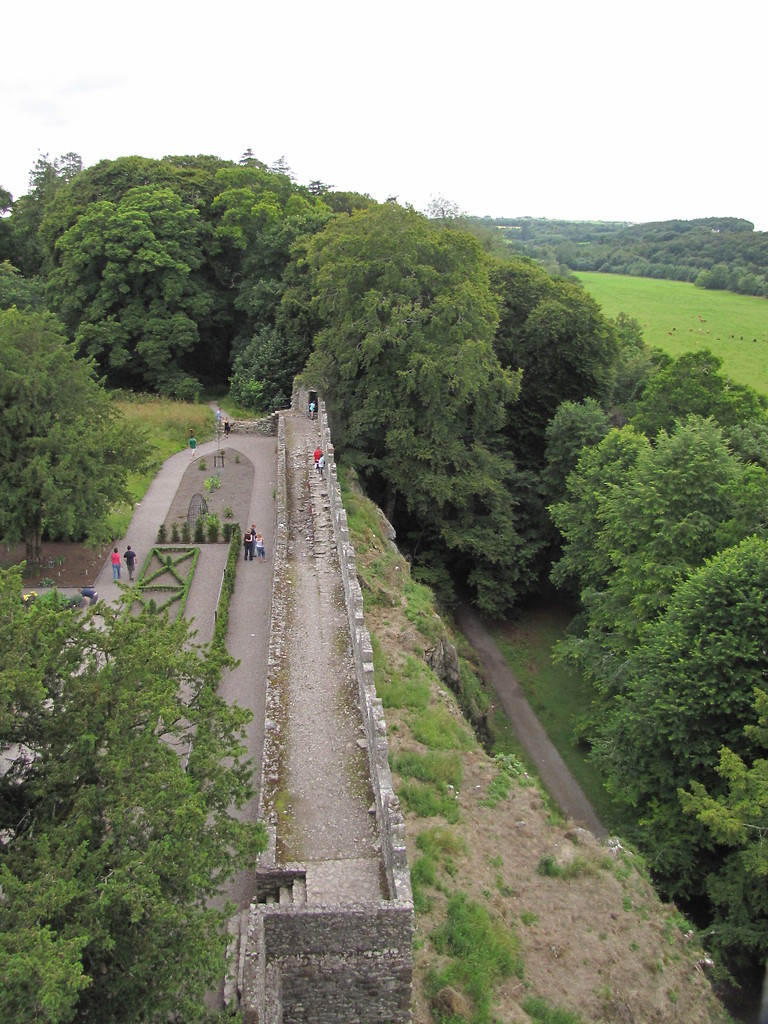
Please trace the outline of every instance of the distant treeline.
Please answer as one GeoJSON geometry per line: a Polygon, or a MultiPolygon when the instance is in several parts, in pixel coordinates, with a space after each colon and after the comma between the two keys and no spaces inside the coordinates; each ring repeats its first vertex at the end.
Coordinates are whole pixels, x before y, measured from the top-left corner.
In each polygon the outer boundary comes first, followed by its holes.
{"type": "Polygon", "coordinates": [[[643,223],[565,221],[529,218],[483,218],[479,223],[495,226],[513,252],[528,256],[542,263],[550,272],[591,271],[691,282],[702,288],[732,291],[736,293],[768,297],[768,233],[755,231],[752,222],[736,218],[710,218],[643,223]]]}

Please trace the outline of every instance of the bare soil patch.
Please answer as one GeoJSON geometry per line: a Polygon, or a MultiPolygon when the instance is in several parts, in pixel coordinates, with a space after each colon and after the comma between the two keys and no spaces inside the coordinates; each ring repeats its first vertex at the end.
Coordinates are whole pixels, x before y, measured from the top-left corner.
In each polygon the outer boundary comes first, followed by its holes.
{"type": "MultiPolygon", "coordinates": [[[[52,585],[61,588],[80,588],[94,582],[105,563],[113,544],[108,542],[95,547],[81,542],[59,541],[42,543],[42,561],[40,565],[26,565],[23,574],[24,586],[30,588],[52,585]]],[[[1,544],[0,549],[0,568],[6,568],[25,562],[25,543],[13,545],[1,544]]]]}

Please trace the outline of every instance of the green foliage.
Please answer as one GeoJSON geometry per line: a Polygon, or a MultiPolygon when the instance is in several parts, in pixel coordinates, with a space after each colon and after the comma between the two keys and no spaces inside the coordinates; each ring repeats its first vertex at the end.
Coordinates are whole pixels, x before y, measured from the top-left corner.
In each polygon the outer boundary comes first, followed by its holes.
{"type": "MultiPolygon", "coordinates": [[[[3,736],[38,753],[31,763],[16,762],[0,781],[0,829],[13,839],[2,847],[0,916],[0,1014],[6,1020],[43,1020],[56,1024],[76,1019],[165,1020],[170,1012],[197,1020],[204,995],[221,975],[229,908],[214,909],[214,899],[222,883],[247,866],[266,843],[262,828],[231,818],[228,808],[241,806],[252,795],[251,766],[242,760],[243,731],[250,714],[222,702],[217,693],[223,660],[194,647],[185,621],[170,622],[163,616],[122,617],[104,605],[102,629],[70,611],[40,604],[24,615],[0,616],[3,736]]],[[[20,603],[20,576],[0,572],[0,610],[20,603]]]]}
{"type": "Polygon", "coordinates": [[[596,873],[596,867],[593,863],[578,856],[563,864],[559,864],[552,855],[545,855],[540,858],[537,868],[537,873],[545,877],[568,880],[596,873]]]}
{"type": "Polygon", "coordinates": [[[607,694],[620,690],[626,661],[645,624],[662,615],[676,586],[709,557],[756,531],[764,531],[768,501],[768,480],[763,469],[746,465],[731,452],[719,427],[710,420],[691,417],[669,435],[660,432],[653,447],[627,429],[611,432],[596,449],[587,449],[568,482],[570,500],[550,510],[565,540],[561,564],[553,570],[553,579],[560,581],[570,569],[579,580],[586,621],[585,634],[570,641],[566,648],[607,694]]]}
{"type": "Polygon", "coordinates": [[[653,438],[661,429],[671,434],[677,421],[693,414],[712,418],[722,427],[736,426],[748,421],[765,421],[766,401],[750,388],[735,384],[720,373],[722,361],[707,349],[686,353],[657,371],[650,379],[637,405],[632,421],[634,427],[653,438]]]}
{"type": "Polygon", "coordinates": [[[211,476],[206,478],[204,485],[209,494],[221,487],[221,479],[217,476],[211,476]]]}
{"type": "Polygon", "coordinates": [[[468,993],[474,1002],[473,1024],[490,1024],[491,1016],[490,1012],[494,988],[505,979],[513,975],[522,977],[523,968],[519,953],[519,942],[512,932],[499,920],[494,920],[484,907],[461,892],[456,892],[449,897],[446,922],[433,931],[430,937],[438,953],[451,958],[443,969],[431,969],[427,982],[428,993],[433,995],[446,985],[458,985],[468,993]]]}
{"type": "Polygon", "coordinates": [[[180,536],[178,524],[174,521],[171,526],[171,535],[170,539],[172,544],[178,544],[180,541],[180,536]]]}
{"type": "Polygon", "coordinates": [[[0,534],[7,542],[26,540],[28,561],[39,561],[42,531],[55,539],[79,539],[100,529],[113,502],[129,497],[126,480],[129,466],[141,467],[145,456],[138,433],[127,426],[94,376],[91,363],[76,359],[73,347],[64,339],[59,322],[49,314],[26,313],[13,309],[0,312],[0,458],[4,467],[0,482],[0,534]]]}
{"type": "Polygon", "coordinates": [[[766,951],[766,907],[761,897],[754,899],[743,870],[735,870],[736,859],[717,856],[703,826],[710,828],[719,842],[739,838],[727,829],[736,819],[714,814],[715,805],[703,798],[704,791],[719,802],[731,784],[736,799],[745,780],[743,763],[755,762],[754,782],[759,781],[765,740],[764,731],[753,729],[755,692],[764,693],[768,658],[768,541],[753,536],[713,557],[677,588],[665,615],[646,629],[629,662],[623,699],[614,706],[597,745],[611,788],[619,799],[632,803],[643,825],[642,842],[656,873],[668,890],[686,897],[703,895],[705,888],[721,908],[731,901],[726,915],[731,931],[723,930],[720,940],[734,952],[741,944],[741,954],[766,951]],[[699,820],[680,814],[679,790],[691,787],[697,799],[684,801],[689,810],[699,812],[699,820]]]}
{"type": "Polygon", "coordinates": [[[391,766],[393,770],[402,776],[413,778],[431,783],[441,788],[450,787],[456,789],[460,787],[463,775],[462,759],[456,754],[446,754],[434,752],[423,754],[412,752],[405,752],[391,758],[391,766]]]}
{"type": "Polygon", "coordinates": [[[226,640],[228,631],[230,602],[235,588],[237,567],[239,562],[241,537],[239,525],[233,522],[230,526],[229,551],[221,588],[219,604],[216,613],[216,621],[212,641],[212,648],[216,649],[223,653],[226,651],[226,640]]]}
{"type": "Polygon", "coordinates": [[[309,348],[303,337],[292,341],[284,337],[273,327],[266,327],[259,332],[244,351],[236,357],[230,379],[230,393],[233,399],[252,412],[268,412],[289,406],[294,378],[304,366],[309,355],[309,348]]]}
{"type": "Polygon", "coordinates": [[[184,371],[185,357],[199,343],[197,319],[206,312],[210,300],[194,283],[193,272],[202,265],[202,231],[198,212],[171,189],[151,183],[130,189],[116,201],[105,199],[91,203],[57,239],[52,270],[48,279],[48,299],[72,332],[81,352],[95,359],[111,384],[143,387],[189,399],[199,394],[199,385],[184,371]]]}
{"type": "Polygon", "coordinates": [[[424,708],[419,715],[414,717],[410,723],[411,730],[416,740],[431,750],[471,750],[475,745],[475,738],[462,720],[453,714],[447,706],[443,704],[424,708]]]}
{"type": "Polygon", "coordinates": [[[415,815],[428,818],[440,816],[450,823],[457,823],[460,819],[460,809],[454,794],[447,791],[441,791],[432,786],[415,781],[406,780],[402,782],[397,791],[398,796],[405,807],[415,815]]]}
{"type": "Polygon", "coordinates": [[[523,1009],[534,1024],[583,1024],[583,1019],[580,1014],[572,1012],[560,1007],[551,1007],[545,999],[538,997],[526,997],[522,1004],[523,1009]]]}
{"type": "Polygon", "coordinates": [[[203,516],[196,518],[193,534],[194,544],[200,544],[205,542],[205,522],[203,516]]]}
{"type": "Polygon", "coordinates": [[[207,543],[218,543],[221,532],[221,525],[218,516],[214,513],[208,513],[205,517],[205,532],[207,543]]]}
{"type": "Polygon", "coordinates": [[[166,611],[173,608],[175,617],[182,618],[199,555],[199,548],[181,547],[173,548],[151,549],[146,558],[135,587],[126,596],[126,608],[135,610],[136,605],[146,610],[151,603],[154,611],[166,611]]]}
{"type": "Polygon", "coordinates": [[[533,785],[532,781],[528,777],[525,768],[520,759],[511,754],[497,754],[494,758],[497,773],[489,785],[486,796],[480,800],[481,805],[494,808],[505,799],[515,784],[524,785],[533,785]]]}
{"type": "Polygon", "coordinates": [[[515,469],[504,455],[502,436],[506,406],[515,399],[519,382],[516,372],[501,369],[491,344],[499,312],[485,261],[474,239],[459,232],[440,231],[412,211],[388,204],[331,221],[308,247],[313,307],[322,324],[304,378],[315,386],[321,386],[334,415],[334,442],[382,501],[386,514],[401,506],[409,530],[415,527],[424,546],[450,554],[458,575],[468,579],[482,607],[491,611],[511,600],[519,573],[518,545],[508,496],[515,469]]]}
{"type": "Polygon", "coordinates": [[[164,522],[159,525],[157,536],[157,544],[165,544],[167,541],[167,528],[164,522]]]}

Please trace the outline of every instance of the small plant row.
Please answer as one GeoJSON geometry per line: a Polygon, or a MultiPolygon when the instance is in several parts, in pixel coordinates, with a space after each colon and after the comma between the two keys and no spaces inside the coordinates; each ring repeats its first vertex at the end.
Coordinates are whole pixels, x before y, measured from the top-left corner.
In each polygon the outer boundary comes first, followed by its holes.
{"type": "Polygon", "coordinates": [[[168,543],[175,544],[181,543],[186,544],[218,543],[222,540],[226,543],[230,541],[236,524],[230,523],[221,524],[217,514],[213,513],[208,513],[198,518],[193,529],[186,519],[180,526],[175,522],[171,524],[170,535],[166,523],[162,523],[158,529],[156,543],[164,545],[168,543]]]}
{"type": "Polygon", "coordinates": [[[212,647],[225,651],[228,628],[230,601],[235,588],[236,573],[240,555],[240,529],[238,523],[232,523],[230,534],[230,548],[224,573],[218,610],[212,640],[212,647]]]}

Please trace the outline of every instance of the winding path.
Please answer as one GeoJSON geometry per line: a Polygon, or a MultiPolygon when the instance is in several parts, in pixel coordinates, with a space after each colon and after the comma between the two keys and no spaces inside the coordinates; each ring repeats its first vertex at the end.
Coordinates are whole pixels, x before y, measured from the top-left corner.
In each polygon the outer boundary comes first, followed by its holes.
{"type": "Polygon", "coordinates": [[[582,825],[599,838],[608,838],[608,833],[582,790],[549,738],[524,695],[519,683],[492,637],[477,614],[466,606],[461,606],[454,615],[463,633],[476,652],[504,711],[512,726],[521,745],[534,764],[546,789],[557,803],[565,816],[582,825]]]}

